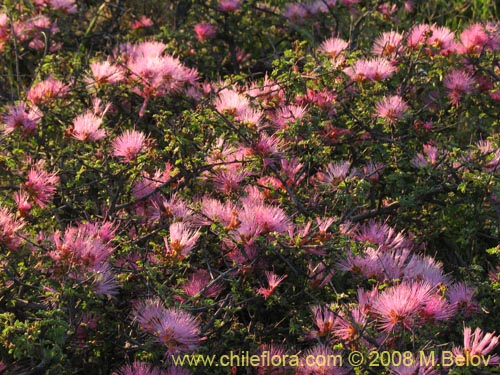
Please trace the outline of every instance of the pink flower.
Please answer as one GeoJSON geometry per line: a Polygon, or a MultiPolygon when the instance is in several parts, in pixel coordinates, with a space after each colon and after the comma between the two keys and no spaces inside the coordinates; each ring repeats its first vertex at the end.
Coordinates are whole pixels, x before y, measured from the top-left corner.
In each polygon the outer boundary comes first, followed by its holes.
{"type": "Polygon", "coordinates": [[[394,96],[385,97],[379,102],[376,105],[376,116],[380,118],[385,119],[388,124],[392,125],[402,118],[409,108],[406,102],[398,95],[392,95],[394,96]]]}
{"type": "Polygon", "coordinates": [[[376,58],[370,59],[362,59],[358,60],[350,67],[344,69],[344,73],[348,75],[353,81],[381,81],[390,78],[394,72],[398,71],[387,59],[380,57],[376,58]]]}
{"type": "Polygon", "coordinates": [[[472,299],[475,293],[475,289],[469,286],[462,282],[456,283],[450,286],[447,292],[448,297],[450,304],[455,306],[458,310],[463,311],[466,316],[469,316],[473,313],[479,311],[479,305],[472,299]]]}
{"type": "Polygon", "coordinates": [[[192,352],[198,347],[199,337],[199,323],[186,311],[175,309],[166,309],[158,299],[148,299],[139,303],[135,306],[134,313],[136,320],[141,327],[156,338],[158,342],[166,346],[167,350],[167,355],[183,352],[192,352]]]}
{"type": "Polygon", "coordinates": [[[300,3],[289,3],[287,6],[286,10],[284,11],[283,16],[288,19],[289,22],[296,23],[301,23],[309,16],[308,11],[305,5],[300,3]]]}
{"type": "Polygon", "coordinates": [[[460,100],[463,95],[471,93],[474,89],[475,85],[475,81],[470,74],[462,70],[456,69],[446,74],[443,80],[443,84],[445,88],[449,91],[448,95],[452,104],[456,106],[460,105],[460,100]]]}
{"type": "Polygon", "coordinates": [[[179,259],[185,258],[194,247],[200,235],[199,231],[195,231],[191,229],[189,225],[184,222],[175,222],[170,225],[169,228],[170,235],[169,238],[165,237],[164,240],[167,255],[175,257],[179,259]]]}
{"type": "Polygon", "coordinates": [[[181,285],[181,288],[187,296],[194,297],[200,294],[207,298],[212,298],[216,297],[221,292],[222,288],[222,284],[219,282],[214,283],[214,281],[209,272],[203,269],[199,269],[192,273],[189,278],[187,282],[181,285]]]}
{"type": "Polygon", "coordinates": [[[336,320],[336,316],[334,312],[327,306],[312,306],[311,310],[314,317],[314,323],[318,329],[310,331],[307,335],[308,338],[316,338],[329,336],[332,332],[334,324],[336,320]]]}
{"type": "Polygon", "coordinates": [[[257,293],[262,295],[266,300],[272,294],[277,287],[288,275],[284,274],[286,275],[279,276],[273,272],[269,271],[265,272],[267,278],[268,286],[267,288],[262,287],[258,288],[257,293]]]}
{"type": "Polygon", "coordinates": [[[373,311],[377,317],[377,319],[380,323],[380,328],[389,333],[397,328],[405,329],[411,331],[418,325],[418,318],[421,312],[433,294],[433,288],[428,282],[403,282],[403,283],[387,289],[380,293],[376,301],[373,306],[373,311]]]}
{"type": "Polygon", "coordinates": [[[8,211],[8,209],[4,207],[0,207],[0,243],[6,247],[11,250],[16,250],[20,245],[22,240],[20,236],[20,230],[24,227],[25,223],[22,219],[16,219],[16,217],[8,211]]]}
{"type": "Polygon", "coordinates": [[[112,145],[113,150],[112,154],[117,157],[121,158],[122,162],[131,162],[137,157],[139,153],[143,152],[146,148],[147,137],[141,132],[134,130],[126,130],[123,134],[113,140],[112,145]]]}
{"type": "Polygon", "coordinates": [[[169,374],[165,371],[148,363],[135,361],[131,364],[122,366],[118,371],[113,373],[113,375],[167,375],[169,374]]]}
{"type": "Polygon", "coordinates": [[[72,14],[77,12],[77,7],[75,3],[75,0],[47,0],[49,7],[53,8],[53,9],[62,11],[69,14],[72,14]]]}
{"type": "Polygon", "coordinates": [[[228,12],[233,12],[238,10],[241,6],[241,1],[239,0],[219,0],[218,2],[218,6],[221,11],[228,12]]]}
{"type": "Polygon", "coordinates": [[[52,77],[48,77],[48,78],[38,83],[30,88],[27,93],[27,98],[33,105],[45,104],[49,103],[51,99],[58,98],[63,98],[67,93],[69,87],[65,85],[60,81],[52,77]]]}
{"type": "Polygon", "coordinates": [[[402,42],[403,38],[403,35],[394,31],[389,32],[385,32],[376,39],[373,46],[372,50],[373,54],[381,56],[385,56],[393,58],[401,54],[403,50],[402,42]]]}
{"type": "MultiPolygon", "coordinates": [[[[469,358],[476,356],[486,356],[498,345],[500,336],[495,336],[495,332],[486,334],[479,328],[475,329],[473,334],[470,327],[464,327],[464,347],[454,347],[452,350],[455,356],[454,362],[459,363],[471,363],[469,358]]],[[[498,365],[500,362],[500,357],[494,353],[489,359],[488,365],[498,365]]]]}
{"type": "Polygon", "coordinates": [[[29,197],[25,191],[21,190],[17,191],[13,194],[14,201],[15,201],[21,216],[27,216],[29,213],[32,207],[30,203],[29,202],[29,197]]]}
{"type": "Polygon", "coordinates": [[[322,344],[317,344],[312,348],[305,351],[300,359],[300,363],[298,369],[298,374],[311,375],[321,374],[322,375],[346,375],[351,373],[350,369],[342,366],[343,361],[340,356],[341,354],[322,344]]]}
{"type": "Polygon", "coordinates": [[[106,135],[105,130],[99,128],[102,122],[102,117],[95,116],[92,112],[88,111],[83,114],[79,115],[73,120],[73,124],[72,135],[75,139],[82,141],[96,141],[105,137],[106,135]]]}
{"type": "Polygon", "coordinates": [[[202,43],[216,36],[217,27],[218,26],[207,23],[199,23],[195,25],[194,30],[196,37],[200,43],[202,43]]]}
{"type": "Polygon", "coordinates": [[[36,202],[40,207],[45,208],[47,203],[51,201],[56,192],[57,188],[56,186],[59,182],[59,178],[55,172],[51,173],[47,172],[43,169],[44,163],[40,162],[31,168],[28,174],[26,182],[23,184],[23,188],[30,198],[36,202]]]}
{"type": "Polygon", "coordinates": [[[347,42],[342,39],[334,37],[330,37],[332,38],[327,39],[320,45],[319,50],[320,51],[325,53],[328,54],[331,58],[335,58],[348,47],[348,42],[347,42]]]}
{"type": "Polygon", "coordinates": [[[34,131],[37,126],[40,119],[43,115],[37,108],[28,108],[25,102],[19,102],[18,104],[12,105],[9,108],[7,114],[5,114],[3,119],[4,121],[5,127],[3,130],[5,134],[10,134],[16,129],[20,128],[24,133],[30,133],[34,131]]]}
{"type": "Polygon", "coordinates": [[[90,82],[98,85],[107,83],[112,84],[122,82],[125,78],[124,73],[121,67],[114,65],[109,61],[106,61],[90,63],[90,67],[92,72],[93,80],[90,82]]]}
{"type": "Polygon", "coordinates": [[[132,30],[135,30],[139,29],[153,26],[153,22],[151,19],[144,15],[143,15],[138,19],[134,20],[130,26],[132,30]]]}
{"type": "Polygon", "coordinates": [[[218,96],[215,100],[214,104],[216,109],[221,113],[225,114],[227,113],[234,116],[242,116],[247,110],[250,106],[250,102],[248,98],[243,95],[232,89],[224,89],[219,92],[218,96]]]}

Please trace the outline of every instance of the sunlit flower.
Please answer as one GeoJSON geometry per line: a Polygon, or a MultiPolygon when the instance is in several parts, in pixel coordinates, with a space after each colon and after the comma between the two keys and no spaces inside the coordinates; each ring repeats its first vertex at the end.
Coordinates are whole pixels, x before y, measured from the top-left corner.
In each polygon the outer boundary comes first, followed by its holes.
{"type": "Polygon", "coordinates": [[[112,144],[113,152],[113,156],[120,157],[123,162],[130,162],[134,160],[138,155],[146,149],[146,145],[147,137],[141,132],[134,130],[126,130],[123,134],[113,140],[112,144]]]}

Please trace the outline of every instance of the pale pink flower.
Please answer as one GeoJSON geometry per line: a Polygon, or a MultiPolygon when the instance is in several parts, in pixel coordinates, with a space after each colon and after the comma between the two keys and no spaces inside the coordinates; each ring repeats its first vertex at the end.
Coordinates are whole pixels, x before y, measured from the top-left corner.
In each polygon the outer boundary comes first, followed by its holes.
{"type": "Polygon", "coordinates": [[[30,108],[23,102],[19,102],[19,103],[11,105],[8,110],[7,114],[4,115],[3,120],[5,127],[3,130],[5,134],[9,134],[17,129],[21,129],[25,133],[31,133],[35,130],[37,126],[39,121],[43,115],[36,107],[30,108]]]}
{"type": "Polygon", "coordinates": [[[409,47],[416,48],[421,46],[425,46],[427,52],[431,55],[438,53],[444,55],[446,55],[455,51],[457,46],[455,40],[455,34],[447,28],[434,25],[420,24],[413,27],[409,34],[407,42],[409,47]]]}
{"type": "Polygon", "coordinates": [[[459,310],[464,312],[466,316],[470,316],[472,312],[473,313],[479,311],[479,305],[474,301],[473,297],[475,293],[475,289],[469,286],[462,282],[454,284],[450,286],[447,292],[448,297],[450,304],[454,305],[459,310]]]}
{"type": "Polygon", "coordinates": [[[106,133],[104,129],[100,129],[102,122],[103,118],[97,116],[90,111],[88,111],[83,114],[79,115],[73,120],[73,124],[72,135],[75,139],[82,141],[96,141],[105,137],[106,133]]]}
{"type": "Polygon", "coordinates": [[[284,274],[286,275],[279,276],[273,272],[269,271],[265,272],[268,284],[268,287],[266,288],[262,286],[261,287],[257,289],[257,293],[262,295],[265,299],[269,298],[269,296],[273,294],[274,291],[277,287],[288,275],[284,274]]]}
{"type": "MultiPolygon", "coordinates": [[[[478,326],[472,334],[471,327],[464,327],[463,336],[464,334],[464,347],[453,347],[454,359],[455,363],[471,363],[469,358],[476,356],[481,357],[481,356],[485,357],[498,345],[500,337],[495,335],[495,332],[491,333],[484,333],[478,326]]],[[[500,362],[500,356],[494,354],[490,355],[488,365],[498,365],[500,362]]]]}
{"type": "Polygon", "coordinates": [[[331,38],[327,39],[320,45],[319,50],[319,51],[324,53],[328,55],[332,58],[335,58],[341,53],[348,47],[348,42],[342,39],[338,38],[332,36],[331,38]]]}
{"type": "Polygon", "coordinates": [[[309,15],[308,11],[305,5],[300,3],[289,3],[287,6],[286,10],[284,11],[283,16],[288,19],[289,22],[296,23],[302,23],[309,15]]]}
{"type": "Polygon", "coordinates": [[[243,95],[232,89],[222,89],[218,94],[218,96],[215,100],[214,104],[216,109],[221,113],[225,114],[227,113],[234,116],[242,116],[245,112],[250,106],[250,102],[248,98],[243,95]]]}
{"type": "Polygon", "coordinates": [[[351,370],[342,366],[343,360],[340,356],[340,352],[335,351],[329,347],[322,344],[317,344],[312,348],[305,351],[301,357],[299,365],[297,369],[299,374],[308,375],[314,375],[318,374],[325,375],[346,375],[351,373],[351,370]]]}
{"type": "Polygon", "coordinates": [[[106,60],[106,61],[90,63],[90,67],[92,72],[92,78],[91,82],[95,84],[103,84],[107,83],[112,84],[118,83],[124,81],[125,77],[124,73],[122,68],[116,65],[113,65],[110,61],[106,60]]]}
{"type": "Polygon", "coordinates": [[[401,54],[403,50],[402,42],[403,38],[403,34],[393,31],[382,33],[375,41],[372,50],[373,54],[381,56],[387,56],[393,58],[401,54]]]}
{"type": "Polygon", "coordinates": [[[25,222],[21,219],[17,219],[14,215],[9,212],[7,208],[3,207],[0,207],[0,243],[6,247],[11,250],[15,250],[21,245],[22,239],[20,235],[21,229],[25,226],[25,222]]]}
{"type": "Polygon", "coordinates": [[[431,166],[433,167],[437,166],[439,161],[438,158],[442,152],[438,147],[430,143],[423,145],[423,149],[424,153],[418,153],[412,161],[412,164],[417,167],[431,166]]]}
{"type": "Polygon", "coordinates": [[[380,324],[380,328],[389,333],[397,328],[400,328],[411,331],[418,326],[420,314],[433,293],[433,289],[431,285],[426,282],[405,282],[389,288],[380,293],[373,306],[373,310],[380,324]]]}
{"type": "Polygon", "coordinates": [[[142,132],[134,130],[127,130],[113,140],[112,145],[113,150],[112,154],[117,157],[121,158],[122,162],[130,162],[134,160],[138,155],[146,149],[147,138],[142,132]]]}
{"type": "Polygon", "coordinates": [[[188,281],[182,284],[180,287],[187,296],[194,297],[200,294],[207,298],[213,298],[217,297],[222,290],[223,286],[220,281],[215,282],[209,272],[203,269],[199,269],[192,273],[189,277],[188,281]]]}
{"type": "Polygon", "coordinates": [[[362,59],[358,60],[350,67],[344,68],[344,73],[348,75],[353,81],[381,81],[389,78],[397,71],[396,67],[391,64],[387,59],[380,57],[370,59],[362,59]]]}
{"type": "Polygon", "coordinates": [[[408,110],[409,108],[408,104],[398,95],[392,95],[394,96],[385,97],[380,101],[376,105],[376,116],[385,120],[388,124],[392,125],[402,118],[408,110]]]}
{"type": "Polygon", "coordinates": [[[317,176],[318,180],[321,184],[330,185],[336,186],[342,181],[349,177],[350,178],[356,175],[356,169],[354,168],[351,169],[351,163],[348,161],[339,161],[334,163],[329,163],[325,171],[323,172],[318,172],[317,176]]]}
{"type": "Polygon", "coordinates": [[[185,222],[176,222],[169,225],[169,238],[165,237],[164,240],[167,255],[175,257],[181,259],[185,258],[194,247],[197,241],[200,236],[199,230],[195,231],[185,222]]]}
{"type": "Polygon", "coordinates": [[[217,29],[217,26],[212,24],[206,23],[199,23],[195,25],[194,30],[197,40],[201,43],[205,42],[206,41],[215,37],[217,29]]]}
{"type": "Polygon", "coordinates": [[[29,202],[29,198],[28,194],[24,191],[22,190],[18,190],[20,191],[16,191],[13,195],[14,201],[15,201],[21,216],[27,216],[31,210],[32,206],[29,202]]]}
{"type": "Polygon", "coordinates": [[[57,98],[62,98],[67,95],[69,87],[62,82],[52,77],[48,77],[48,78],[34,85],[28,90],[27,94],[27,98],[33,105],[45,104],[49,103],[52,99],[57,98]]]}
{"type": "Polygon", "coordinates": [[[75,0],[47,0],[47,5],[53,9],[58,10],[70,14],[76,13],[77,11],[77,5],[75,4],[75,0]]]}

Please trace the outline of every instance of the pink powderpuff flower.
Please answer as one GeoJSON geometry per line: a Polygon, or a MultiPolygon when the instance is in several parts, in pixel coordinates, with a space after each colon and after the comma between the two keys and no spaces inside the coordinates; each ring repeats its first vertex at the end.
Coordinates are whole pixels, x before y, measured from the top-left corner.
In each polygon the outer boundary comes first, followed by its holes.
{"type": "Polygon", "coordinates": [[[327,306],[314,306],[310,308],[314,318],[314,322],[318,330],[313,330],[307,333],[307,338],[314,339],[324,337],[328,337],[332,332],[336,319],[336,314],[327,306]]]}
{"type": "Polygon", "coordinates": [[[491,39],[491,37],[486,31],[483,25],[475,23],[471,25],[460,34],[460,44],[457,49],[459,53],[466,54],[479,54],[486,50],[487,46],[491,39]]]}
{"type": "Polygon", "coordinates": [[[8,110],[7,114],[4,115],[3,120],[5,126],[3,130],[5,134],[9,134],[17,129],[21,129],[25,133],[31,133],[35,130],[37,126],[39,121],[43,115],[36,107],[30,108],[23,101],[18,103],[10,106],[8,110]]]}
{"type": "Polygon", "coordinates": [[[338,38],[332,36],[332,37],[327,39],[320,45],[319,50],[319,51],[324,53],[328,55],[332,58],[335,58],[343,52],[348,46],[348,42],[342,39],[338,38]]]}
{"type": "Polygon", "coordinates": [[[134,20],[130,26],[132,30],[137,30],[139,29],[153,26],[153,22],[151,19],[144,15],[143,15],[138,19],[134,20]]]}
{"type": "Polygon", "coordinates": [[[42,208],[47,207],[47,203],[51,201],[57,190],[56,185],[60,182],[56,172],[49,173],[43,169],[44,163],[40,162],[33,166],[28,173],[27,178],[23,185],[24,190],[30,198],[32,200],[42,208]]]}
{"type": "Polygon", "coordinates": [[[112,154],[117,157],[121,158],[121,162],[130,162],[136,159],[137,156],[146,149],[146,144],[148,139],[145,134],[139,131],[133,130],[127,130],[121,135],[115,138],[112,143],[112,147],[113,149],[112,154]]]}
{"type": "Polygon", "coordinates": [[[290,370],[289,363],[281,363],[277,366],[272,364],[272,358],[287,358],[288,356],[286,348],[282,345],[276,344],[261,344],[257,350],[256,355],[262,360],[255,366],[257,369],[257,375],[285,375],[290,374],[290,370]]]}
{"type": "Polygon", "coordinates": [[[177,309],[166,309],[158,299],[149,299],[140,302],[135,306],[134,313],[135,318],[139,325],[147,332],[156,337],[157,341],[166,346],[167,350],[166,355],[171,355],[184,352],[191,352],[198,348],[199,339],[199,323],[188,312],[177,309]]]}
{"type": "Polygon", "coordinates": [[[72,136],[76,139],[82,141],[96,141],[101,139],[105,137],[106,133],[104,129],[100,129],[102,122],[103,118],[97,116],[90,111],[88,111],[83,114],[77,116],[73,121],[73,127],[71,131],[72,136]]]}
{"type": "Polygon", "coordinates": [[[472,299],[475,293],[475,289],[469,286],[462,282],[451,285],[448,290],[447,294],[450,304],[455,306],[458,310],[464,312],[465,316],[469,316],[473,313],[479,311],[479,305],[472,299]]]}
{"type": "Polygon", "coordinates": [[[47,3],[50,8],[64,12],[69,14],[73,14],[77,12],[77,5],[75,4],[75,0],[47,0],[47,3]]]}
{"type": "Polygon", "coordinates": [[[265,272],[268,284],[268,287],[266,288],[262,286],[261,287],[257,289],[257,293],[262,295],[265,299],[269,298],[269,296],[273,294],[273,293],[277,287],[288,275],[284,275],[280,276],[271,271],[267,271],[265,272]]]}
{"type": "Polygon", "coordinates": [[[397,71],[396,67],[391,64],[389,60],[381,57],[370,59],[362,59],[358,60],[350,67],[344,68],[344,73],[349,76],[351,80],[359,82],[362,81],[380,81],[385,80],[389,78],[397,71]]]}
{"type": "Polygon", "coordinates": [[[394,58],[400,55],[403,51],[403,47],[402,42],[403,38],[403,34],[393,31],[385,32],[376,39],[372,48],[372,53],[376,55],[389,57],[390,58],[394,58]]]}
{"type": "Polygon", "coordinates": [[[197,40],[201,43],[205,42],[206,41],[215,37],[217,29],[217,26],[212,24],[206,23],[199,23],[194,26],[194,31],[196,35],[197,40]]]}
{"type": "Polygon", "coordinates": [[[21,244],[22,240],[20,236],[20,230],[24,227],[25,223],[22,219],[16,219],[16,217],[8,211],[8,209],[4,207],[0,207],[0,243],[6,247],[11,250],[16,250],[21,244]]]}
{"type": "Polygon", "coordinates": [[[214,104],[217,111],[224,114],[228,114],[234,116],[242,116],[247,110],[250,106],[250,102],[248,98],[243,95],[232,89],[223,89],[218,93],[218,97],[215,99],[214,104]]]}
{"type": "Polygon", "coordinates": [[[9,21],[9,17],[4,13],[0,13],[0,52],[3,52],[4,49],[8,39],[8,37],[10,33],[9,21]]]}
{"type": "Polygon", "coordinates": [[[25,191],[21,190],[17,191],[13,194],[14,201],[15,201],[21,216],[28,216],[30,212],[32,207],[30,203],[29,202],[29,197],[25,191]]]}
{"type": "Polygon", "coordinates": [[[174,222],[169,227],[170,236],[168,237],[170,238],[164,237],[164,241],[166,249],[167,256],[171,256],[178,259],[182,259],[188,256],[189,252],[193,249],[197,241],[200,236],[199,230],[195,231],[185,222],[174,222]]]}
{"type": "Polygon", "coordinates": [[[241,1],[239,0],[219,0],[218,2],[218,6],[221,11],[226,12],[233,12],[238,10],[241,6],[241,1]]]}
{"type": "Polygon", "coordinates": [[[223,287],[221,281],[213,282],[214,280],[208,271],[203,269],[199,269],[192,273],[189,278],[187,282],[182,284],[180,287],[187,296],[194,297],[200,294],[207,298],[214,298],[218,296],[222,290],[223,287]]]}
{"type": "Polygon", "coordinates": [[[69,87],[62,82],[52,77],[48,77],[48,78],[38,83],[30,88],[27,93],[27,97],[28,101],[35,105],[47,104],[53,99],[66,97],[69,87]]]}
{"type": "Polygon", "coordinates": [[[340,357],[340,353],[331,349],[331,348],[322,344],[318,344],[313,347],[305,351],[301,357],[299,365],[297,369],[297,374],[310,375],[314,375],[318,374],[325,375],[346,375],[351,373],[350,369],[342,366],[343,361],[340,357]]]}
{"type": "Polygon", "coordinates": [[[94,281],[93,288],[96,294],[103,295],[111,297],[115,297],[118,293],[118,284],[115,278],[115,275],[112,270],[111,266],[107,263],[102,263],[93,269],[92,272],[94,281]]]}
{"type": "Polygon", "coordinates": [[[449,91],[448,94],[451,102],[454,106],[458,106],[463,95],[468,94],[474,91],[475,85],[475,81],[473,77],[468,73],[463,70],[456,69],[446,74],[443,80],[443,84],[445,88],[449,91]]]}
{"type": "Polygon", "coordinates": [[[347,312],[341,311],[338,315],[336,319],[332,328],[332,332],[333,336],[347,343],[352,342],[360,338],[363,330],[366,325],[367,321],[367,315],[359,308],[354,308],[347,312]]]}
{"type": "Polygon", "coordinates": [[[125,365],[121,367],[118,371],[113,373],[113,375],[167,375],[169,374],[165,371],[148,363],[136,361],[131,364],[125,365]]]}
{"type": "Polygon", "coordinates": [[[379,102],[376,105],[376,116],[385,120],[389,125],[393,125],[405,115],[409,108],[408,104],[398,95],[392,95],[394,96],[385,97],[379,102]]]}
{"type": "Polygon", "coordinates": [[[282,233],[286,233],[290,224],[290,220],[286,214],[281,208],[255,201],[249,201],[244,204],[242,209],[239,213],[238,218],[241,224],[238,228],[239,233],[248,233],[252,232],[257,235],[274,232],[282,233]]]}
{"type": "Polygon", "coordinates": [[[299,24],[309,17],[309,13],[305,4],[297,3],[289,3],[283,14],[283,15],[288,21],[292,23],[299,24]]]}
{"type": "Polygon", "coordinates": [[[488,357],[488,361],[487,365],[496,365],[500,364],[500,357],[495,354],[487,356],[499,343],[500,336],[496,336],[495,332],[491,333],[484,333],[478,326],[473,333],[470,327],[464,327],[463,333],[464,337],[464,347],[453,347],[452,351],[455,356],[454,362],[463,365],[472,363],[471,358],[476,356],[481,357],[488,357]]]}
{"type": "Polygon", "coordinates": [[[433,294],[433,288],[428,282],[404,282],[395,286],[389,288],[380,293],[372,308],[380,324],[379,327],[384,331],[389,333],[398,328],[411,331],[419,325],[419,317],[423,309],[433,294]]]}
{"type": "Polygon", "coordinates": [[[124,81],[125,75],[122,68],[116,65],[113,65],[110,61],[106,60],[101,62],[95,62],[90,64],[90,68],[92,73],[92,78],[89,79],[90,83],[98,85],[107,84],[115,84],[124,81]]]}

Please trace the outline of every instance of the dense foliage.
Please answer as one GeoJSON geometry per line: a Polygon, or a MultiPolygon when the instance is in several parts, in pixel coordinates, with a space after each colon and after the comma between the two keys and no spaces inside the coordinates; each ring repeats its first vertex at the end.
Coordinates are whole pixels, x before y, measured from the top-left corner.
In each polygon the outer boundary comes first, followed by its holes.
{"type": "Polygon", "coordinates": [[[236,0],[135,1],[121,0],[5,0],[0,8],[0,110],[1,114],[0,181],[0,374],[371,374],[459,374],[500,372],[496,330],[500,324],[500,27],[496,2],[329,0],[303,2],[236,0]],[[452,352],[455,365],[444,368],[416,361],[381,363],[324,367],[305,364],[307,355],[339,354],[347,358],[355,350],[367,357],[374,352],[452,352]],[[174,367],[172,357],[184,353],[221,356],[232,352],[296,354],[300,366],[174,367]],[[491,355],[488,366],[459,366],[474,356],[491,355]]]}

